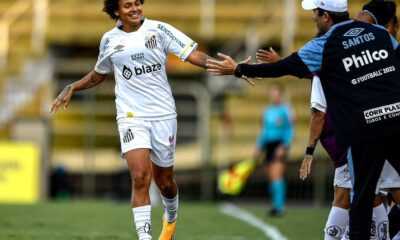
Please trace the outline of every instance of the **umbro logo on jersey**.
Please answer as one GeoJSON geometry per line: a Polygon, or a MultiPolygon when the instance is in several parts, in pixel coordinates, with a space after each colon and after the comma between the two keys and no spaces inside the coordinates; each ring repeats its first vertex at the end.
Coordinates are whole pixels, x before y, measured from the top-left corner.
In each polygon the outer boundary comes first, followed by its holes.
{"type": "Polygon", "coordinates": [[[119,51],[120,51],[125,47],[122,45],[118,45],[114,47],[114,50],[119,51]]]}
{"type": "Polygon", "coordinates": [[[344,34],[343,36],[348,37],[355,37],[361,34],[365,29],[363,28],[353,28],[351,29],[344,34]]]}
{"type": "Polygon", "coordinates": [[[126,143],[127,143],[133,140],[134,139],[134,135],[131,130],[132,129],[128,129],[128,130],[123,137],[123,142],[126,143]]]}
{"type": "Polygon", "coordinates": [[[124,65],[122,75],[123,75],[125,79],[129,80],[132,76],[133,73],[132,70],[124,65]]]}
{"type": "Polygon", "coordinates": [[[157,47],[157,40],[155,35],[152,36],[146,41],[145,46],[150,49],[153,49],[157,47]]]}

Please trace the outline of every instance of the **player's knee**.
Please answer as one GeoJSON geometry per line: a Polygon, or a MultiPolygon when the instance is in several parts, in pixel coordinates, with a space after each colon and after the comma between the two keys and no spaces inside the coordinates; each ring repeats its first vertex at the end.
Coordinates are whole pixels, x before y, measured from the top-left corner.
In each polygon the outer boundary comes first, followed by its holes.
{"type": "Polygon", "coordinates": [[[376,207],[380,205],[384,202],[383,198],[380,196],[376,196],[373,202],[373,207],[376,207]]]}
{"type": "Polygon", "coordinates": [[[160,191],[163,192],[167,192],[174,188],[175,186],[175,182],[173,178],[171,177],[167,178],[164,178],[161,180],[157,182],[157,185],[160,191]]]}
{"type": "Polygon", "coordinates": [[[393,189],[392,196],[393,199],[396,204],[400,204],[400,189],[395,189],[394,191],[393,189]]]}
{"type": "Polygon", "coordinates": [[[139,172],[141,173],[135,173],[132,180],[132,184],[135,189],[140,189],[149,188],[149,187],[151,183],[151,173],[143,172],[139,172]]]}

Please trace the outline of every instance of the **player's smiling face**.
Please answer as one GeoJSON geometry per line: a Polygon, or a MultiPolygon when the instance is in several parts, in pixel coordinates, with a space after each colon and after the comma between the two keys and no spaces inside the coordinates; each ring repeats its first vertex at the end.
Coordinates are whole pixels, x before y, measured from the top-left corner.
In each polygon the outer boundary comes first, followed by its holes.
{"type": "Polygon", "coordinates": [[[135,27],[136,29],[140,27],[142,19],[143,19],[143,6],[140,0],[119,0],[118,10],[116,13],[120,20],[124,26],[128,26],[127,25],[135,27]]]}

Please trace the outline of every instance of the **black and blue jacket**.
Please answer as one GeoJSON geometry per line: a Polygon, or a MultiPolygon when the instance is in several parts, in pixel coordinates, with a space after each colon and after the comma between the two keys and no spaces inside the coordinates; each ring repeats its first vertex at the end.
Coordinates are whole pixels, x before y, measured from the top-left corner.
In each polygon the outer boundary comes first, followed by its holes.
{"type": "Polygon", "coordinates": [[[350,20],[334,25],[325,35],[313,39],[296,53],[276,63],[251,65],[247,64],[240,64],[235,72],[235,76],[260,77],[279,77],[285,75],[293,75],[301,78],[316,74],[321,78],[321,82],[331,114],[338,141],[349,146],[353,140],[382,137],[388,134],[400,133],[400,57],[398,44],[384,28],[378,26],[356,21],[350,20]]]}

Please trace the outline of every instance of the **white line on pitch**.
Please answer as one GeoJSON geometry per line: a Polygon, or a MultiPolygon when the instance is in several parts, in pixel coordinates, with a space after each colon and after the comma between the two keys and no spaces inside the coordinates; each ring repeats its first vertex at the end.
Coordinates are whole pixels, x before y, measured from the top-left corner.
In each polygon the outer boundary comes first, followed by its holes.
{"type": "Polygon", "coordinates": [[[245,222],[250,225],[262,231],[266,237],[267,237],[273,240],[289,240],[284,236],[283,236],[281,232],[275,227],[266,223],[258,218],[252,214],[232,204],[222,204],[220,208],[220,211],[225,214],[229,216],[233,217],[245,222]]]}

